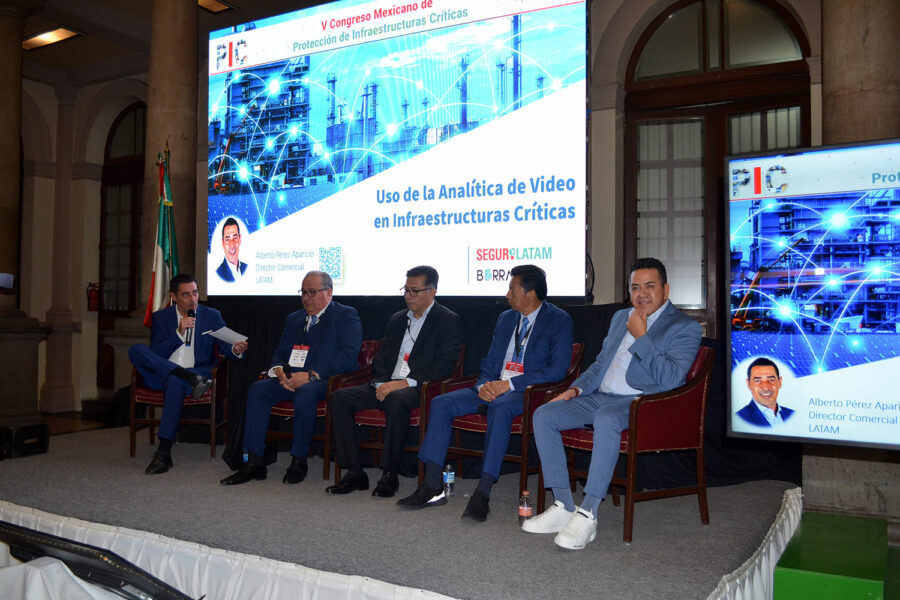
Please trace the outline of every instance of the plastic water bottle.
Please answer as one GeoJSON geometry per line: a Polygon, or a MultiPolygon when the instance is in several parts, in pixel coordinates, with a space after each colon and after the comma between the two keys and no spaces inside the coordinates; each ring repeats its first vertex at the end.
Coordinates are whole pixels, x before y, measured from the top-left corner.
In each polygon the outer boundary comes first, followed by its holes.
{"type": "Polygon", "coordinates": [[[443,470],[443,483],[445,496],[449,498],[455,494],[455,471],[449,462],[443,470]]]}
{"type": "Polygon", "coordinates": [[[529,491],[525,490],[521,495],[518,508],[519,522],[520,528],[524,522],[524,521],[532,517],[533,513],[532,505],[529,491]]]}

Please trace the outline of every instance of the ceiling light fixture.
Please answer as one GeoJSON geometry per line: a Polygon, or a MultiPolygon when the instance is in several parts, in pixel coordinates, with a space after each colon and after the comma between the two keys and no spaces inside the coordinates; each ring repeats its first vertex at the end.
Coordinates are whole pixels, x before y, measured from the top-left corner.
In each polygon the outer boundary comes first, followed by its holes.
{"type": "Polygon", "coordinates": [[[198,0],[198,6],[212,13],[220,13],[232,9],[233,6],[219,0],[198,0]]]}
{"type": "Polygon", "coordinates": [[[76,32],[62,27],[30,36],[21,43],[24,50],[32,50],[44,46],[56,43],[75,36],[80,35],[76,32]]]}

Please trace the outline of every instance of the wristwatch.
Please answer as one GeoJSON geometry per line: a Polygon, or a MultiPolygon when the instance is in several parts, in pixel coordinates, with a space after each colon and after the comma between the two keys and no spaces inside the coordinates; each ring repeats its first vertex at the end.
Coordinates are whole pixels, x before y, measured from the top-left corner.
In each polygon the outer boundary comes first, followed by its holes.
{"type": "Polygon", "coordinates": [[[310,383],[314,382],[319,380],[319,376],[313,371],[309,371],[308,374],[308,378],[310,383]]]}

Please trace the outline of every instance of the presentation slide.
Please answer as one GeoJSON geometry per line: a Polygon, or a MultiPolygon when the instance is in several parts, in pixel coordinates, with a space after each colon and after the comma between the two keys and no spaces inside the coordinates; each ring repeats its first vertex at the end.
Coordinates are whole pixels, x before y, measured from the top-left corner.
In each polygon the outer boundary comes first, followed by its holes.
{"type": "Polygon", "coordinates": [[[208,224],[208,290],[210,295],[294,295],[305,271],[322,270],[333,276],[336,295],[396,295],[408,268],[423,263],[439,270],[441,294],[491,297],[506,294],[510,269],[518,264],[533,263],[547,271],[550,295],[584,296],[586,197],[586,2],[552,2],[544,0],[425,0],[409,3],[356,1],[331,3],[216,32],[209,39],[208,224]]]}
{"type": "Polygon", "coordinates": [[[737,435],[883,447],[900,446],[900,396],[896,379],[900,368],[900,143],[892,142],[858,147],[810,149],[784,155],[732,159],[727,162],[731,264],[730,281],[731,327],[730,430],[737,435]]]}

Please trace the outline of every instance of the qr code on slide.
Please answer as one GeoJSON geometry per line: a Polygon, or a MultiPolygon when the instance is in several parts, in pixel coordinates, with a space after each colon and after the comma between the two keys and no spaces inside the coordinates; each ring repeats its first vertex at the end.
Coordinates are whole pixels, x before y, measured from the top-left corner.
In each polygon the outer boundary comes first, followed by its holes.
{"type": "Polygon", "coordinates": [[[342,247],[319,247],[319,261],[320,269],[329,275],[333,281],[338,282],[342,281],[342,247]]]}

